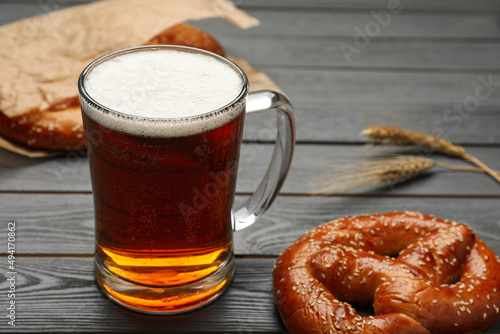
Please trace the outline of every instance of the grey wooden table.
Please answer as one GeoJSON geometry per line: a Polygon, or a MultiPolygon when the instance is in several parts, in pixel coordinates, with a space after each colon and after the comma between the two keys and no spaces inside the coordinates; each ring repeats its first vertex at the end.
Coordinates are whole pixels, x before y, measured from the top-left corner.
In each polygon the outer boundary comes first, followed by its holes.
{"type": "MultiPolygon", "coordinates": [[[[500,168],[500,2],[492,0],[402,1],[391,13],[389,9],[392,0],[235,0],[237,5],[262,21],[259,27],[241,30],[220,19],[192,22],[217,37],[230,55],[247,59],[253,66],[267,73],[290,98],[296,109],[297,143],[294,161],[285,186],[273,206],[258,223],[236,234],[236,273],[230,289],[216,302],[193,313],[175,317],[147,316],[126,311],[112,303],[99,292],[93,280],[92,266],[94,229],[92,200],[86,156],[75,153],[44,159],[29,159],[0,149],[0,219],[2,226],[0,240],[0,277],[7,276],[7,223],[16,221],[16,327],[7,324],[8,282],[4,277],[0,282],[0,332],[204,332],[229,333],[260,332],[273,333],[286,332],[272,299],[271,271],[277,255],[299,236],[322,223],[341,216],[401,210],[412,210],[467,223],[500,255],[500,184],[483,174],[434,168],[417,179],[398,186],[386,186],[315,196],[309,194],[311,179],[322,173],[319,167],[328,162],[365,157],[374,152],[365,148],[365,138],[358,136],[364,126],[375,124],[402,126],[428,133],[437,133],[465,147],[469,152],[496,169],[500,168]]],[[[237,189],[239,202],[254,190],[256,182],[264,174],[273,145],[259,130],[270,126],[272,120],[259,114],[247,118],[237,189]]],[[[71,0],[1,0],[0,5],[0,24],[83,2],[71,0]]],[[[434,156],[437,160],[455,164],[465,164],[458,159],[434,156]]],[[[486,332],[500,333],[500,323],[486,332]]]]}

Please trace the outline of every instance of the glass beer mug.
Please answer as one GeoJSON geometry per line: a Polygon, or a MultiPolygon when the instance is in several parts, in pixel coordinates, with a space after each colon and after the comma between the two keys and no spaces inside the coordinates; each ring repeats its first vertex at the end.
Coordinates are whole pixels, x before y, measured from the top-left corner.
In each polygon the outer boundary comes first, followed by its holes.
{"type": "Polygon", "coordinates": [[[292,107],[284,95],[271,91],[248,92],[248,79],[240,68],[227,59],[198,49],[174,46],[145,46],[118,51],[99,58],[86,67],[80,76],[78,84],[86,137],[95,209],[96,237],[95,271],[96,281],[105,295],[125,307],[147,313],[180,313],[203,306],[218,297],[228,285],[233,275],[233,232],[251,225],[269,208],[283,183],[291,163],[294,146],[295,132],[292,107]],[[277,115],[277,141],[268,171],[253,195],[241,205],[233,205],[241,139],[245,114],[264,110],[275,110],[277,115]]]}

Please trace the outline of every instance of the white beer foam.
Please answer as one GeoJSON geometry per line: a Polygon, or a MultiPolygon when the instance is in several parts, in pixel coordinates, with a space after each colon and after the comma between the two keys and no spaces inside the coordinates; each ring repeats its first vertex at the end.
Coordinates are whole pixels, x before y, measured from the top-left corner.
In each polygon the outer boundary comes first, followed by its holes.
{"type": "Polygon", "coordinates": [[[82,106],[87,115],[104,126],[117,131],[138,135],[164,137],[192,135],[222,126],[237,116],[242,112],[243,105],[239,104],[225,110],[207,115],[206,114],[230,104],[238,97],[243,88],[243,81],[239,73],[229,65],[211,56],[174,50],[157,49],[123,54],[102,62],[91,70],[85,78],[84,85],[89,96],[99,104],[119,113],[107,112],[82,101],[82,106]]]}

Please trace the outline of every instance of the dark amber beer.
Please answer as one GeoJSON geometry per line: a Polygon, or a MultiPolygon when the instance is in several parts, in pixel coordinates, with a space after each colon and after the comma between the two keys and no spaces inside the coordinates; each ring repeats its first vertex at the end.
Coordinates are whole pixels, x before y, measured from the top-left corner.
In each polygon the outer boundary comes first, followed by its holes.
{"type": "Polygon", "coordinates": [[[84,115],[85,128],[103,133],[98,142],[89,141],[88,152],[95,201],[97,254],[98,261],[106,266],[109,271],[130,281],[149,286],[173,286],[193,283],[209,275],[231,260],[232,243],[231,210],[234,196],[238,155],[244,112],[219,128],[184,137],[160,138],[137,136],[108,129],[84,115]]]}
{"type": "MultiPolygon", "coordinates": [[[[246,208],[233,213],[237,169],[248,89],[247,77],[236,65],[216,55],[189,48],[157,46],[123,50],[100,58],[86,68],[79,79],[80,95],[94,200],[96,231],[95,275],[101,290],[114,301],[129,308],[150,313],[176,313],[199,307],[219,296],[227,286],[233,275],[233,223],[242,220],[248,224],[247,216],[255,220],[258,215],[246,208]]],[[[276,186],[266,187],[258,206],[251,209],[259,214],[265,210],[276,194],[283,177],[272,182],[276,186]]],[[[285,161],[285,173],[291,160],[291,154],[285,161]]]]}

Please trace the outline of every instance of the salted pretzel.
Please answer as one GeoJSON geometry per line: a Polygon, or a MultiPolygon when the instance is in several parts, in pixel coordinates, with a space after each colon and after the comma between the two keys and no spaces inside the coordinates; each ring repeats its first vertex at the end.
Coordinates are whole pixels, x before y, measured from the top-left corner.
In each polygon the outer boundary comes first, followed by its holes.
{"type": "Polygon", "coordinates": [[[416,334],[421,333],[477,333],[494,325],[500,318],[500,259],[468,226],[413,212],[383,214],[341,218],[317,227],[296,241],[280,255],[273,271],[274,296],[279,311],[285,325],[291,333],[392,333],[416,334]],[[365,304],[373,303],[375,315],[362,318],[349,303],[365,304]]]}
{"type": "MultiPolygon", "coordinates": [[[[44,109],[35,108],[17,116],[9,117],[0,110],[0,133],[7,138],[36,149],[62,150],[79,150],[85,148],[84,130],[78,96],[71,96],[56,102],[44,109]]],[[[216,40],[209,34],[193,26],[184,23],[180,23],[170,27],[147,41],[144,45],[160,44],[179,45],[200,48],[224,56],[224,50],[216,40]]],[[[77,74],[74,79],[76,86],[77,74]]]]}

